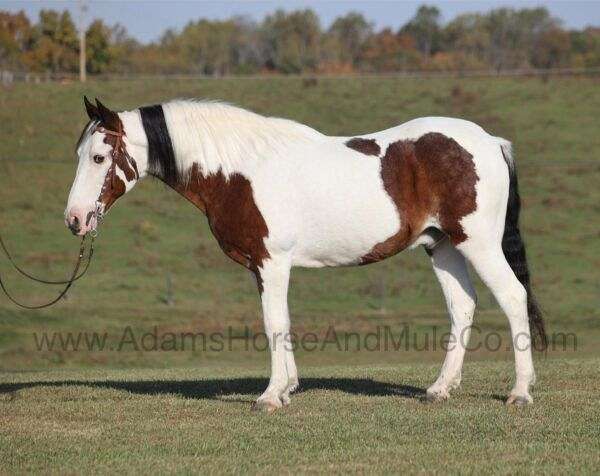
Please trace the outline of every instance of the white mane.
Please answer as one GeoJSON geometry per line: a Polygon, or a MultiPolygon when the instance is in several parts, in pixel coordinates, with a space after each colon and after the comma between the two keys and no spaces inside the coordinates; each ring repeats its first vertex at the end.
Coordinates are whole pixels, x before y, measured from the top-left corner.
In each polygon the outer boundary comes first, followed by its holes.
{"type": "Polygon", "coordinates": [[[205,173],[213,173],[221,169],[224,174],[228,175],[256,160],[260,160],[266,153],[273,154],[294,142],[313,140],[324,136],[319,132],[309,127],[290,120],[266,117],[225,103],[189,100],[176,100],[162,104],[178,167],[184,175],[197,162],[205,173]]]}

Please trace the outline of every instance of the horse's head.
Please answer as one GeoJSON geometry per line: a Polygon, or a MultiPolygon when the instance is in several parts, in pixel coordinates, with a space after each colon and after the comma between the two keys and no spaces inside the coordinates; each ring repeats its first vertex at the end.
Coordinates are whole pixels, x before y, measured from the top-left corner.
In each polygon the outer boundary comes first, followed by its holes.
{"type": "Polygon", "coordinates": [[[84,130],[77,147],[78,165],[75,179],[71,188],[65,213],[65,222],[72,233],[81,236],[96,229],[99,221],[118,198],[133,188],[141,176],[145,174],[147,151],[144,145],[136,145],[130,136],[135,134],[135,113],[117,113],[107,108],[96,99],[96,106],[84,98],[84,102],[90,121],[84,130]]]}

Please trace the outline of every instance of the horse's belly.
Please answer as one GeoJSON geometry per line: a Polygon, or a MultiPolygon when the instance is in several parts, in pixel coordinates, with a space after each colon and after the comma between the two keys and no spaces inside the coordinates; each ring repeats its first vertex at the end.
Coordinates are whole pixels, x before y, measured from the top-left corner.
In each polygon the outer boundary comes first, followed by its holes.
{"type": "Polygon", "coordinates": [[[297,240],[293,256],[293,264],[297,266],[334,266],[356,264],[373,249],[375,245],[384,241],[398,231],[400,224],[397,209],[383,187],[378,164],[374,163],[371,167],[361,167],[357,170],[346,168],[332,172],[333,176],[328,177],[321,169],[321,175],[304,184],[303,206],[297,240]]]}
{"type": "Polygon", "coordinates": [[[253,193],[258,207],[264,218],[269,231],[265,243],[270,254],[291,252],[293,266],[315,267],[360,264],[364,256],[369,254],[376,245],[383,242],[398,232],[400,228],[400,219],[397,208],[383,186],[379,158],[358,153],[344,145],[333,142],[316,146],[312,149],[291,151],[283,157],[274,158],[260,169],[252,172],[253,193]]]}

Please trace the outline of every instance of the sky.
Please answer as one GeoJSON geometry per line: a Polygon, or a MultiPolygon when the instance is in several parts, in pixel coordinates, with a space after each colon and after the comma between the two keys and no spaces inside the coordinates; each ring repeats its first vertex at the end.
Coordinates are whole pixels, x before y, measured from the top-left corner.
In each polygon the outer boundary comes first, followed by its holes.
{"type": "MultiPolygon", "coordinates": [[[[459,14],[467,12],[484,12],[498,7],[529,8],[544,6],[555,16],[561,19],[566,28],[581,28],[587,26],[600,26],[600,1],[532,1],[528,0],[446,1],[394,1],[390,0],[336,1],[295,0],[281,1],[254,1],[130,0],[126,1],[110,0],[85,0],[88,8],[86,16],[88,24],[91,19],[100,18],[110,25],[117,23],[124,25],[131,36],[143,42],[148,42],[158,39],[166,28],[180,29],[190,21],[201,18],[224,19],[237,15],[248,16],[258,21],[277,9],[289,10],[311,8],[318,14],[325,29],[337,17],[351,11],[361,12],[379,29],[386,27],[396,29],[409,20],[420,4],[436,5],[441,10],[443,21],[449,21],[459,14]]],[[[23,9],[32,20],[36,20],[41,9],[48,8],[71,11],[75,19],[79,18],[78,0],[32,1],[0,0],[0,10],[18,11],[23,9]]]]}

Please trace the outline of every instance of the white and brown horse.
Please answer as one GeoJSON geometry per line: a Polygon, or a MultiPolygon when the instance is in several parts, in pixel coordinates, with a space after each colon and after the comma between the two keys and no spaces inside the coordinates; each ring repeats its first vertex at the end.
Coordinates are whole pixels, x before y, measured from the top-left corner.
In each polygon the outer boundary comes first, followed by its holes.
{"type": "Polygon", "coordinates": [[[468,260],[494,295],[509,319],[515,352],[516,380],[507,402],[521,404],[532,402],[529,390],[535,379],[532,359],[530,327],[541,347],[547,345],[542,318],[531,292],[524,247],[518,226],[520,204],[510,142],[487,134],[481,127],[463,120],[437,117],[420,118],[384,131],[353,138],[326,136],[311,128],[289,120],[265,117],[222,103],[183,100],[116,113],[97,101],[95,106],[85,99],[89,122],[77,146],[79,164],[66,209],[66,224],[78,236],[96,229],[99,219],[121,195],[132,189],[139,179],[151,175],[171,186],[206,214],[211,230],[225,253],[256,275],[271,352],[271,379],[254,407],[270,411],[287,404],[299,381],[291,345],[287,292],[291,268],[358,265],[380,261],[407,248],[425,247],[447,302],[454,345],[450,345],[438,379],[427,390],[428,399],[443,400],[460,384],[462,364],[477,299],[465,265],[468,260]]]}

